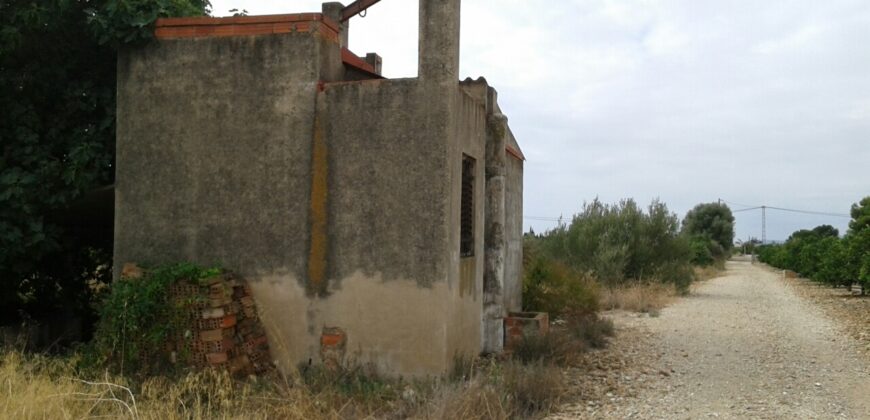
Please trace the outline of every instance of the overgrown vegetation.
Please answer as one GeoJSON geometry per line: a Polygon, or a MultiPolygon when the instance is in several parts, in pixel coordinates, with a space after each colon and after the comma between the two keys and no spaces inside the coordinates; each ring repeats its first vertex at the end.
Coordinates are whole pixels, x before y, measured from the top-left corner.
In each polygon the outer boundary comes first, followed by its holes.
{"type": "Polygon", "coordinates": [[[134,46],[152,37],[152,24],[158,17],[201,15],[210,7],[207,0],[134,0],[48,1],[32,2],[0,0],[0,110],[0,223],[0,325],[17,323],[28,317],[41,318],[59,309],[72,309],[86,313],[92,301],[90,281],[106,281],[109,277],[111,238],[70,229],[65,210],[87,192],[112,183],[114,174],[115,104],[117,50],[134,46]]]}
{"type": "MultiPolygon", "coordinates": [[[[142,278],[122,278],[111,284],[111,289],[98,307],[99,322],[93,339],[85,350],[85,362],[97,367],[109,369],[120,374],[128,373],[145,374],[158,372],[168,368],[169,360],[164,357],[166,344],[169,338],[186,332],[174,330],[182,324],[171,318],[183,316],[188,309],[178,305],[191,305],[196,302],[172,302],[168,295],[170,286],[180,282],[198,283],[202,280],[218,275],[223,271],[217,268],[201,268],[188,262],[155,268],[146,272],[142,278]]],[[[179,362],[189,362],[190,355],[179,354],[179,362]]]]}
{"type": "Polygon", "coordinates": [[[692,255],[692,263],[701,266],[720,264],[729,256],[734,238],[734,217],[730,209],[726,205],[719,203],[701,203],[688,212],[683,221],[683,234],[689,238],[692,255]]]}
{"type": "Polygon", "coordinates": [[[849,286],[854,282],[863,283],[865,291],[870,287],[870,195],[852,205],[850,214],[852,218],[847,234],[840,238],[838,230],[829,225],[822,225],[810,230],[800,230],[793,233],[784,244],[757,246],[759,260],[778,268],[792,270],[814,281],[833,286],[849,286]]]}
{"type": "Polygon", "coordinates": [[[165,357],[167,340],[183,332],[174,330],[173,313],[185,313],[184,302],[169,298],[171,287],[183,281],[204,285],[223,271],[185,263],[151,268],[135,278],[124,278],[112,284],[99,307],[100,321],[93,341],[66,356],[28,355],[0,348],[0,383],[15,389],[0,396],[0,418],[83,418],[87,417],[184,419],[191,418],[464,418],[491,419],[526,418],[546,412],[559,402],[563,388],[561,368],[586,349],[602,347],[613,332],[612,324],[587,311],[584,322],[563,324],[551,335],[528,337],[510,357],[457,360],[454,374],[447,378],[412,380],[385,378],[368,366],[345,360],[333,369],[322,365],[306,365],[286,374],[276,371],[243,380],[233,380],[228,372],[218,369],[191,369],[183,363],[171,363],[165,357]]]}
{"type": "Polygon", "coordinates": [[[699,205],[688,214],[681,230],[678,217],[669,211],[664,203],[654,200],[644,211],[630,198],[609,206],[597,200],[586,203],[580,213],[574,216],[569,224],[562,224],[541,235],[528,234],[525,238],[526,266],[524,285],[524,300],[528,310],[542,310],[558,314],[565,312],[594,312],[598,284],[609,290],[651,284],[670,284],[680,293],[686,293],[693,278],[692,262],[705,265],[727,257],[733,235],[733,217],[727,207],[714,204],[699,205]]]}
{"type": "Polygon", "coordinates": [[[33,419],[123,418],[160,420],[225,418],[270,419],[384,418],[481,419],[529,418],[545,413],[557,404],[563,392],[562,374],[559,368],[540,360],[523,363],[513,360],[480,359],[466,365],[467,370],[459,377],[452,379],[410,381],[384,378],[360,367],[347,367],[337,371],[314,368],[286,376],[278,374],[243,381],[233,380],[227,372],[213,369],[167,377],[158,375],[136,379],[82,369],[76,357],[50,357],[0,350],[0,381],[4,390],[0,395],[0,418],[33,419]]]}

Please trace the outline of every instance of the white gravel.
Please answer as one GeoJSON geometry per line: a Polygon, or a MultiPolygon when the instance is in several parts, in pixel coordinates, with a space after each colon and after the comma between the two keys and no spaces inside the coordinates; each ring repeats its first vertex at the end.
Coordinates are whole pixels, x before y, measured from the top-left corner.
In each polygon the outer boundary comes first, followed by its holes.
{"type": "MultiPolygon", "coordinates": [[[[713,418],[814,419],[870,419],[870,362],[858,352],[859,343],[845,334],[815,306],[796,295],[775,273],[744,261],[728,262],[726,275],[708,281],[696,288],[691,295],[662,310],[659,317],[616,316],[617,326],[643,337],[647,352],[654,355],[642,368],[645,380],[642,386],[603,405],[590,408],[590,402],[569,402],[556,418],[641,418],[684,419],[713,418]]],[[[623,336],[616,340],[632,338],[623,336]]]]}

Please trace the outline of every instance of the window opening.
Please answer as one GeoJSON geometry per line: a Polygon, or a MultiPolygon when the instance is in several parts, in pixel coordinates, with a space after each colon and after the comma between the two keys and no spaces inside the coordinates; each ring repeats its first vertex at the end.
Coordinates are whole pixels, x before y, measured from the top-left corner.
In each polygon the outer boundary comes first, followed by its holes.
{"type": "Polygon", "coordinates": [[[461,206],[460,229],[460,256],[467,257],[474,255],[474,185],[475,159],[469,156],[463,155],[462,163],[461,184],[461,206]]]}

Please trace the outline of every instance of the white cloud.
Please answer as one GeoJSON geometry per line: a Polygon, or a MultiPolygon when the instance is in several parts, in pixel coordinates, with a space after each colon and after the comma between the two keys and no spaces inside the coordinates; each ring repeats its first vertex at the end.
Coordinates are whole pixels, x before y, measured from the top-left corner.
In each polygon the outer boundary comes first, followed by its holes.
{"type": "Polygon", "coordinates": [[[826,29],[823,26],[816,24],[810,24],[784,36],[777,38],[764,41],[754,47],[752,51],[763,54],[770,54],[794,52],[804,50],[812,46],[818,46],[813,44],[820,39],[826,29]]]}

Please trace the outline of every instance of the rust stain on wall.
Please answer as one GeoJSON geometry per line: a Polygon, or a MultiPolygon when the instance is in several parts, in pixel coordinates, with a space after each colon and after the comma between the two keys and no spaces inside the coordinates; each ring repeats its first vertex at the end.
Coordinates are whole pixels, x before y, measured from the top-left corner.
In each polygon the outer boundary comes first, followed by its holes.
{"type": "Polygon", "coordinates": [[[325,282],[326,270],[327,245],[327,206],[328,152],[319,113],[316,111],[314,120],[313,141],[312,149],[310,213],[311,234],[308,264],[308,289],[311,294],[325,294],[326,286],[325,282]]]}

